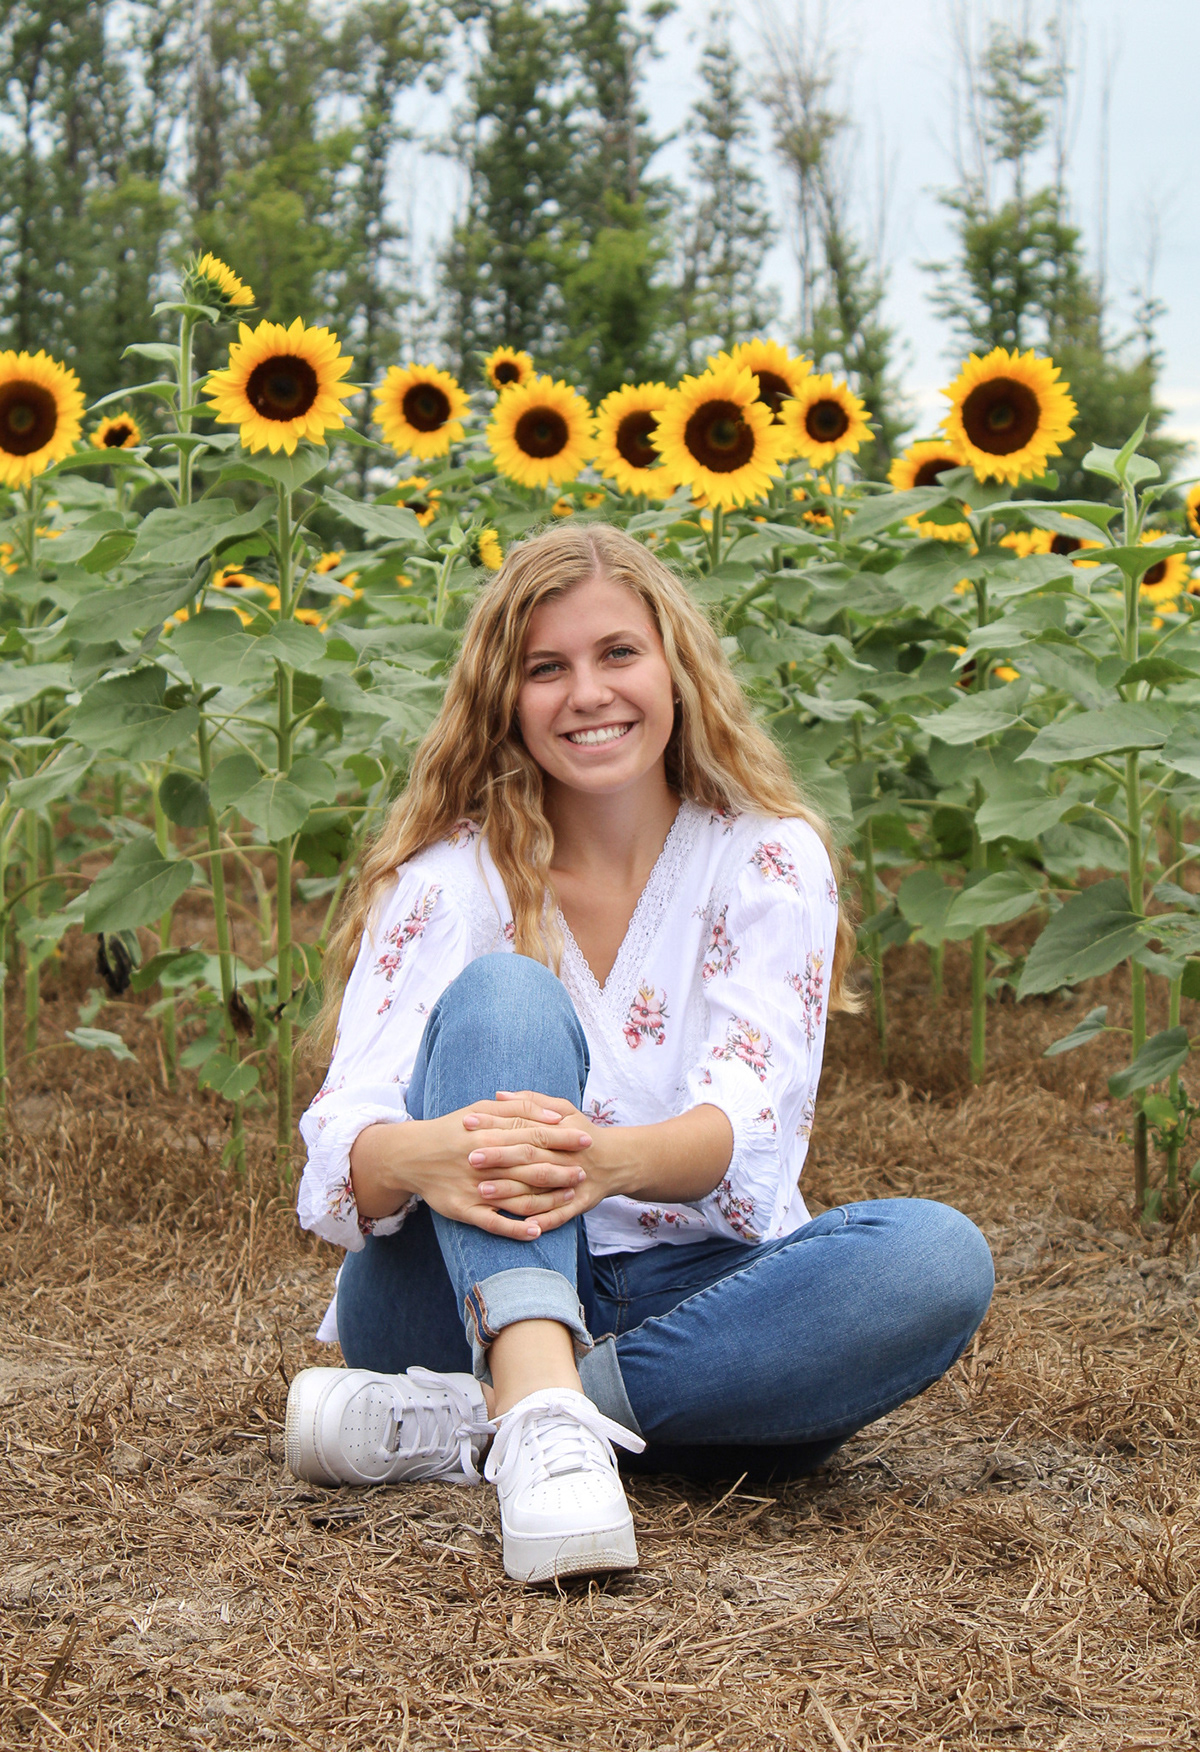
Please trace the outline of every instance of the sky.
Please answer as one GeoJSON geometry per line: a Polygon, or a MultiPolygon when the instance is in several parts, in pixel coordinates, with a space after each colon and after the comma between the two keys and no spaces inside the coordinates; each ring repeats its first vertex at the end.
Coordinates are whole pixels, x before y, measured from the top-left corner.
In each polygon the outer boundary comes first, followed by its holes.
{"type": "MultiPolygon", "coordinates": [[[[1196,69],[1200,64],[1199,0],[1076,0],[1076,118],[1067,178],[1086,246],[1094,250],[1099,212],[1101,115],[1106,63],[1111,67],[1109,119],[1108,276],[1115,328],[1128,323],[1154,253],[1153,293],[1166,307],[1158,330],[1163,359],[1160,398],[1171,411],[1169,429],[1200,444],[1200,326],[1195,319],[1200,267],[1194,172],[1200,160],[1200,105],[1196,100],[1196,69]]],[[[858,120],[857,160],[864,197],[859,221],[873,227],[881,179],[888,193],[882,205],[889,284],[887,311],[905,350],[903,380],[921,429],[929,429],[945,405],[937,392],[953,373],[946,328],[929,305],[930,278],[920,264],[945,258],[953,243],[935,191],[953,180],[953,51],[948,0],[837,0],[828,7],[828,38],[841,68],[835,103],[858,120]]],[[[678,132],[697,93],[696,67],[709,8],[708,0],[682,0],[659,36],[665,52],[651,67],[647,97],[653,125],[660,136],[678,132]]],[[[734,0],[734,35],[750,78],[761,78],[765,62],[756,0],[734,0]]],[[[768,261],[769,274],[793,309],[794,254],[783,238],[768,261]]],[[[759,165],[783,221],[782,190],[764,141],[759,165]]],[[[974,0],[969,9],[977,26],[989,16],[1013,18],[1015,6],[974,0]]],[[[659,164],[685,176],[686,148],[678,141],[664,149],[659,164]]],[[[795,0],[776,0],[779,16],[794,16],[795,0]]]]}

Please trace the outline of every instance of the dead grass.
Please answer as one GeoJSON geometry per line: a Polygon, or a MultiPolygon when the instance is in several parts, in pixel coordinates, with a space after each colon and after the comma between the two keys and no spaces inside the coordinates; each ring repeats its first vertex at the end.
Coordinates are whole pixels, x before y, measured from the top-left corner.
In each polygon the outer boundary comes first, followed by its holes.
{"type": "MultiPolygon", "coordinates": [[[[983,1225],[998,1258],[998,1295],[974,1349],[935,1390],[850,1442],[824,1476],[776,1488],[632,1480],[643,1568],[630,1579],[529,1594],[503,1578],[492,1494],[428,1486],[326,1493],[295,1485],[280,1464],[286,1376],[325,1355],[310,1341],[332,1281],[333,1251],[304,1239],[265,1179],[266,1148],[247,1187],[219,1167],[221,1112],[213,1100],[163,1094],[144,1071],[65,1051],[17,1078],[19,1124],[4,1154],[0,1384],[3,1405],[0,1745],[47,1748],[296,1746],[377,1749],[614,1747],[633,1752],[1024,1747],[1089,1752],[1196,1746],[1200,1571],[1196,1219],[1143,1236],[1128,1216],[1128,1155],[1104,1092],[1103,1048],[1049,1062],[1038,1056],[1097,996],[994,1011],[992,1073],[980,1091],[965,1090],[962,965],[952,963],[944,1011],[930,1017],[920,952],[895,958],[890,1074],[882,1074],[864,1018],[836,1023],[807,1186],[817,1204],[902,1192],[951,1199],[983,1225]]],[[[48,994],[47,1038],[57,1038],[92,979],[81,951],[48,994]]]]}

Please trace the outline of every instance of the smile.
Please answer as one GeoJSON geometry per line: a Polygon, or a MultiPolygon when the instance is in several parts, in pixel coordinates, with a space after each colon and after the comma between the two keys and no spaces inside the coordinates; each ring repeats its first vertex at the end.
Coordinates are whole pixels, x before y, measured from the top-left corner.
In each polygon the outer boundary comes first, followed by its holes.
{"type": "Polygon", "coordinates": [[[566,733],[566,740],[578,746],[598,746],[611,743],[623,737],[634,727],[630,724],[606,726],[592,730],[585,730],[566,733]]]}

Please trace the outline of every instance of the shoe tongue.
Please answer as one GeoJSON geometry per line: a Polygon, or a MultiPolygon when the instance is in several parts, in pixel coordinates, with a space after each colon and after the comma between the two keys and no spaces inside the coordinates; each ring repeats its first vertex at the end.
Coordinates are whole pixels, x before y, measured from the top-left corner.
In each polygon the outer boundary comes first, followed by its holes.
{"type": "Polygon", "coordinates": [[[536,1426],[543,1465],[548,1476],[556,1477],[578,1472],[588,1459],[593,1458],[600,1444],[592,1438],[586,1428],[572,1417],[566,1417],[560,1414],[548,1413],[539,1419],[536,1426]]]}

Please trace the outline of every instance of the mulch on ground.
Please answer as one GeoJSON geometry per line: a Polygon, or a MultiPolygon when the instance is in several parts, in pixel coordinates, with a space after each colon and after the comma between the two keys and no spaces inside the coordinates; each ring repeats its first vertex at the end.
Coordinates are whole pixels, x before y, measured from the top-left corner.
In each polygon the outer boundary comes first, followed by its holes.
{"type": "MultiPolygon", "coordinates": [[[[1131,1218],[1122,1108],[1107,1101],[1105,1047],[1046,1062],[1039,1054],[1098,1000],[1096,992],[993,1011],[990,1077],[978,1091],[966,1086],[965,964],[951,954],[944,1004],[931,1014],[923,953],[913,948],[890,959],[892,1055],[883,1071],[866,1017],[835,1019],[805,1192],[816,1209],[848,1199],[909,1194],[949,1199],[983,1225],[998,1261],[996,1302],[970,1353],[933,1391],[855,1438],[815,1479],[775,1486],[631,1480],[643,1567],[632,1577],[527,1592],[503,1577],[493,1493],[434,1486],[327,1492],[296,1484],[281,1464],[286,1379],[330,1354],[311,1340],[329,1293],[336,1253],[302,1236],[272,1182],[265,1134],[246,1183],[220,1167],[223,1115],[212,1097],[164,1093],[150,1071],[66,1049],[16,1071],[15,1120],[3,1159],[0,1387],[5,1436],[0,1488],[0,1745],[18,1747],[287,1747],[489,1751],[576,1747],[648,1751],[1024,1747],[1094,1752],[1200,1745],[1200,1445],[1198,1441],[1200,1212],[1144,1234],[1131,1218]]],[[[47,981],[46,1038],[58,1040],[93,978],[82,948],[47,981]]],[[[149,1027],[128,1011],[120,1024],[155,1067],[149,1027]]]]}

